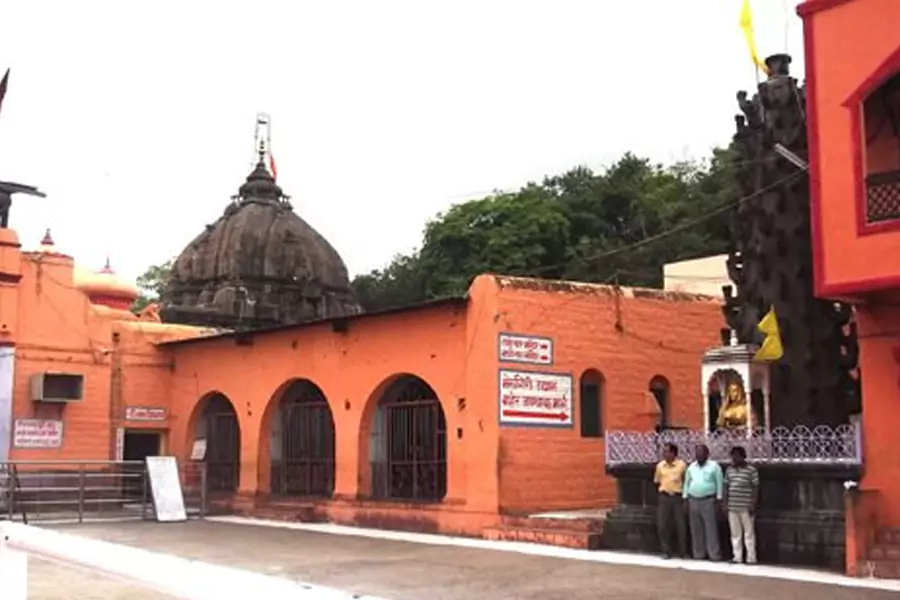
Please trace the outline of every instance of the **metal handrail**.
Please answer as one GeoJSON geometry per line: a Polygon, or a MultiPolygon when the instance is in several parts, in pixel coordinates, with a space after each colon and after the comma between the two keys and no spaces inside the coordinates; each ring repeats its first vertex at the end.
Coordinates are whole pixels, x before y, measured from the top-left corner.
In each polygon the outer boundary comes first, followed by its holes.
{"type": "Polygon", "coordinates": [[[128,465],[143,466],[146,464],[142,461],[128,460],[119,461],[99,460],[94,459],[88,460],[54,460],[38,459],[36,460],[9,460],[0,462],[3,465],[19,465],[23,466],[34,465],[128,465]]]}
{"type": "MultiPolygon", "coordinates": [[[[148,519],[148,507],[152,508],[152,499],[149,493],[149,479],[145,463],[141,461],[63,460],[18,460],[0,462],[0,516],[11,521],[19,514],[27,524],[29,516],[38,518],[51,513],[57,518],[71,518],[81,522],[93,515],[107,517],[118,507],[127,514],[136,504],[140,504],[139,518],[148,519]]],[[[187,462],[179,464],[186,507],[203,518],[207,511],[207,486],[206,467],[205,463],[187,462]]]]}

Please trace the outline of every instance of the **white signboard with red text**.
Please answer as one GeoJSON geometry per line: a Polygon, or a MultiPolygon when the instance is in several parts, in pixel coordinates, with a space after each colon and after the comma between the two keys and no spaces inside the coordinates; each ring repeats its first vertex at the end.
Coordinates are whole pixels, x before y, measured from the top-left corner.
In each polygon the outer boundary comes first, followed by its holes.
{"type": "Polygon", "coordinates": [[[553,361],[553,343],[552,339],[536,336],[529,336],[507,333],[500,333],[498,343],[498,357],[500,362],[510,362],[541,365],[551,365],[553,361]]]}
{"type": "Polygon", "coordinates": [[[39,419],[17,419],[14,424],[13,441],[13,447],[24,449],[51,449],[61,447],[63,438],[63,421],[59,420],[39,419]]]}
{"type": "Polygon", "coordinates": [[[499,408],[501,425],[525,425],[551,427],[569,427],[573,425],[573,381],[570,374],[543,373],[511,370],[499,370],[499,408]]]}
{"type": "Polygon", "coordinates": [[[125,408],[125,419],[131,421],[165,421],[167,417],[167,412],[165,408],[159,407],[130,406],[125,408]]]}

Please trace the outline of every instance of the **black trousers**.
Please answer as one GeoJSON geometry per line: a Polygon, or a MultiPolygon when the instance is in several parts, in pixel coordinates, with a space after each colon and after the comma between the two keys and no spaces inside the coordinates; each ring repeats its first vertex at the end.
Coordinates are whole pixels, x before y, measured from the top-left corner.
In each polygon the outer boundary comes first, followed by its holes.
{"type": "Polygon", "coordinates": [[[658,527],[660,543],[663,554],[670,556],[674,554],[681,556],[687,556],[687,534],[686,517],[684,509],[684,501],[680,495],[671,495],[660,493],[658,505],[658,527]],[[672,542],[674,536],[677,541],[677,545],[673,547],[672,542]]]}

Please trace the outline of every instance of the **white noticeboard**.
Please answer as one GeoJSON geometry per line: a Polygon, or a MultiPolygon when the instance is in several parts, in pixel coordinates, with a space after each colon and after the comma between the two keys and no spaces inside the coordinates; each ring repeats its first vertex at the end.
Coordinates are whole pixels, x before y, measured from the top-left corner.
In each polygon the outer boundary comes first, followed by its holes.
{"type": "Polygon", "coordinates": [[[153,457],[146,457],[146,465],[157,522],[179,522],[186,521],[187,517],[176,458],[172,456],[157,456],[153,457]]]}
{"type": "Polygon", "coordinates": [[[569,427],[573,426],[572,375],[560,373],[544,373],[509,370],[499,371],[499,409],[501,425],[553,427],[569,427]]]}
{"type": "Polygon", "coordinates": [[[537,336],[530,336],[508,333],[500,333],[498,340],[498,361],[505,362],[522,363],[544,365],[553,365],[553,339],[537,336]]]}

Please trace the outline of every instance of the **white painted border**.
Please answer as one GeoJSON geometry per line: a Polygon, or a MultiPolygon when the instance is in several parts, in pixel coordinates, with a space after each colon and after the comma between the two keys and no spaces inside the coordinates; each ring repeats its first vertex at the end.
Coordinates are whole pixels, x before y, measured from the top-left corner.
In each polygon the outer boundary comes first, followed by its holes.
{"type": "Polygon", "coordinates": [[[892,591],[900,592],[900,580],[854,578],[822,571],[758,565],[739,565],[702,561],[667,559],[650,555],[619,552],[578,550],[532,543],[491,541],[479,539],[350,527],[331,524],[295,523],[227,516],[219,517],[207,517],[208,521],[233,524],[280,528],[338,535],[343,535],[431,545],[460,547],[512,552],[522,554],[583,561],[607,564],[676,569],[699,572],[748,576],[806,583],[833,585],[850,588],[892,591]]]}

